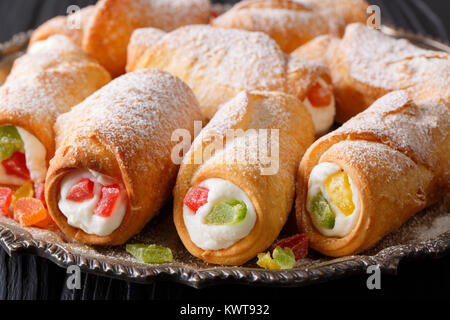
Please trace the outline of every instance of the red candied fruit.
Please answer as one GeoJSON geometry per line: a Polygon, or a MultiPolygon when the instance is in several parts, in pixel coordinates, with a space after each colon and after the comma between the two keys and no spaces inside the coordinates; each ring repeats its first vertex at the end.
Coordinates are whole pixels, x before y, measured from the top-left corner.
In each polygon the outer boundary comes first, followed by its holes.
{"type": "Polygon", "coordinates": [[[7,217],[9,216],[9,210],[12,199],[12,195],[13,193],[11,189],[6,187],[1,187],[0,190],[0,214],[7,217]]]}
{"type": "Polygon", "coordinates": [[[328,106],[331,102],[332,98],[332,90],[328,87],[322,87],[322,85],[318,82],[316,82],[312,87],[309,92],[307,97],[311,104],[315,107],[324,107],[328,106]]]}
{"type": "Polygon", "coordinates": [[[74,185],[72,187],[69,191],[65,199],[76,202],[80,202],[93,198],[94,196],[93,189],[94,191],[94,182],[87,178],[84,178],[80,180],[74,185]]]}
{"type": "Polygon", "coordinates": [[[102,186],[100,198],[94,210],[94,214],[106,218],[111,216],[114,210],[118,200],[120,193],[120,186],[117,184],[113,184],[115,185],[102,186]]]}
{"type": "Polygon", "coordinates": [[[7,174],[10,175],[16,176],[24,180],[30,180],[30,173],[26,165],[26,158],[24,153],[20,152],[15,152],[11,157],[2,161],[2,164],[7,174]]]}
{"type": "Polygon", "coordinates": [[[190,189],[184,199],[184,204],[188,207],[195,213],[196,213],[198,209],[202,206],[207,203],[208,193],[209,193],[209,189],[204,187],[198,186],[197,186],[190,189]]]}
{"type": "Polygon", "coordinates": [[[274,245],[273,244],[272,250],[273,250],[278,246],[279,246],[283,249],[287,247],[291,249],[293,252],[295,256],[295,260],[297,261],[302,259],[306,257],[308,252],[309,240],[306,234],[296,234],[296,235],[286,238],[283,239],[278,242],[274,245]]]}

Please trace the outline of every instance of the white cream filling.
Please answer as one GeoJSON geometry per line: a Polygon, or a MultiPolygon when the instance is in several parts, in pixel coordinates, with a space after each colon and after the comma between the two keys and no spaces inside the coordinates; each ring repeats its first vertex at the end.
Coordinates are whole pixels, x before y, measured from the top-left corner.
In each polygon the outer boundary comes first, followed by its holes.
{"type": "Polygon", "coordinates": [[[95,234],[101,236],[106,236],[110,234],[119,227],[127,210],[127,197],[125,189],[123,185],[110,177],[99,173],[93,170],[79,169],[65,176],[61,182],[60,197],[58,204],[59,209],[67,218],[68,224],[72,226],[80,229],[89,234],[95,234]],[[119,183],[121,191],[115,207],[110,217],[102,217],[94,214],[94,210],[100,198],[102,185],[105,186],[119,183]],[[82,178],[87,178],[94,182],[94,197],[81,202],[77,202],[66,199],[67,195],[72,187],[82,178]]]}
{"type": "MultiPolygon", "coordinates": [[[[311,115],[315,127],[315,131],[316,135],[321,135],[327,132],[332,125],[333,124],[336,112],[334,94],[328,106],[318,107],[314,107],[311,103],[307,97],[302,101],[311,115]]],[[[319,78],[318,81],[322,87],[331,87],[323,78],[319,78]]]]}
{"type": "Polygon", "coordinates": [[[317,222],[316,224],[315,219],[311,219],[314,225],[319,232],[326,236],[343,237],[347,235],[353,228],[357,222],[360,212],[360,201],[358,192],[350,177],[348,177],[352,193],[352,198],[355,208],[351,215],[346,216],[331,200],[324,185],[325,180],[331,175],[341,169],[339,166],[333,163],[323,162],[315,166],[311,172],[308,183],[307,206],[307,210],[311,212],[310,204],[313,197],[321,191],[323,195],[329,203],[336,215],[335,225],[333,229],[328,229],[321,227],[317,222]]]}
{"type": "MultiPolygon", "coordinates": [[[[16,126],[16,128],[24,144],[23,150],[19,150],[25,154],[26,161],[26,165],[30,173],[30,177],[32,181],[37,182],[44,182],[47,170],[46,157],[46,150],[43,144],[33,135],[24,129],[16,126]]],[[[12,175],[8,175],[2,165],[0,165],[0,184],[19,185],[25,184],[26,180],[16,176],[12,175]]]]}
{"type": "Polygon", "coordinates": [[[253,204],[244,191],[231,182],[217,178],[212,178],[203,181],[198,185],[209,189],[207,203],[199,208],[195,214],[190,208],[185,205],[183,207],[183,214],[184,222],[193,243],[200,248],[204,250],[216,250],[228,248],[249,234],[253,228],[256,221],[256,213],[253,204]],[[234,199],[245,202],[247,208],[247,212],[244,220],[232,225],[211,225],[205,223],[205,218],[211,211],[214,205],[220,201],[228,199],[234,199]]]}

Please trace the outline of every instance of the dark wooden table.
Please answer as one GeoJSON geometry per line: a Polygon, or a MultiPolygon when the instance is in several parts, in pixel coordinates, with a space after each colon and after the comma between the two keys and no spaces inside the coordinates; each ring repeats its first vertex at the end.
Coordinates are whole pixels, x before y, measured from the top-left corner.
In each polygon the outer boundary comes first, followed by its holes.
{"type": "MultiPolygon", "coordinates": [[[[402,261],[397,275],[382,275],[382,290],[368,290],[366,286],[367,276],[356,276],[318,285],[300,288],[264,288],[232,285],[212,287],[200,290],[173,283],[158,283],[151,285],[141,285],[89,274],[82,274],[82,290],[68,290],[66,284],[67,275],[65,270],[46,260],[35,256],[19,256],[9,257],[0,247],[0,299],[143,299],[172,300],[187,299],[200,302],[250,299],[255,300],[292,300],[301,301],[305,299],[319,301],[326,298],[351,299],[369,298],[373,299],[390,298],[396,299],[409,298],[448,299],[450,286],[450,256],[439,259],[412,261],[402,261]]],[[[425,34],[449,43],[450,25],[450,0],[374,0],[370,3],[380,5],[383,21],[413,32],[425,34]]],[[[95,2],[94,0],[0,0],[0,42],[10,39],[15,33],[32,29],[53,16],[65,14],[67,6],[75,4],[82,7],[95,2]]],[[[235,1],[217,1],[221,2],[237,2],[235,1]]]]}

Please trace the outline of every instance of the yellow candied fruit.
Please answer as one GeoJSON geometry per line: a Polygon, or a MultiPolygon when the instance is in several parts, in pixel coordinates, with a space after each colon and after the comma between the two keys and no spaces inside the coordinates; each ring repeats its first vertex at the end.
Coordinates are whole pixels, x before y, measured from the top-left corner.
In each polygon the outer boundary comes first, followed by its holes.
{"type": "Polygon", "coordinates": [[[352,192],[348,176],[342,169],[330,175],[325,181],[324,185],[331,200],[341,211],[344,215],[348,216],[352,214],[355,208],[352,198],[352,192]]]}
{"type": "Polygon", "coordinates": [[[270,252],[266,252],[268,253],[261,253],[257,255],[258,259],[257,264],[261,267],[265,269],[275,270],[279,270],[282,268],[281,267],[278,262],[271,258],[270,252]]]}
{"type": "Polygon", "coordinates": [[[22,198],[26,198],[28,197],[32,198],[34,195],[34,187],[32,182],[30,181],[28,181],[20,187],[15,191],[12,197],[12,201],[11,205],[14,206],[17,201],[22,198]]]}

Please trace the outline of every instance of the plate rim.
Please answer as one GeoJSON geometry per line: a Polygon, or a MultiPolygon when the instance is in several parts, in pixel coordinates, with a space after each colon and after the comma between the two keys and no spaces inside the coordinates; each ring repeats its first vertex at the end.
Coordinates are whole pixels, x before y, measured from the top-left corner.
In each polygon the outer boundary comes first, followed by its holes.
{"type": "MultiPolygon", "coordinates": [[[[407,259],[411,260],[433,258],[440,258],[450,254],[450,230],[434,239],[422,241],[415,244],[403,244],[391,246],[383,249],[373,256],[367,255],[355,255],[334,259],[317,265],[311,268],[283,270],[267,270],[258,268],[215,266],[207,269],[197,270],[183,264],[169,265],[150,265],[143,267],[115,262],[111,262],[78,253],[71,253],[58,243],[33,239],[30,233],[24,228],[6,223],[0,221],[0,245],[11,256],[26,254],[36,255],[49,260],[61,267],[66,268],[71,265],[78,265],[81,271],[102,276],[139,283],[147,284],[159,281],[167,281],[180,283],[196,288],[203,288],[209,286],[223,284],[236,284],[285,287],[299,287],[357,275],[366,274],[368,265],[379,265],[382,273],[396,275],[400,261],[407,259]]],[[[450,46],[439,40],[430,37],[412,33],[389,25],[382,25],[381,31],[389,35],[422,42],[427,45],[450,53],[450,46]]],[[[32,31],[17,33],[11,40],[0,44],[0,60],[9,55],[25,49],[32,31]]]]}

